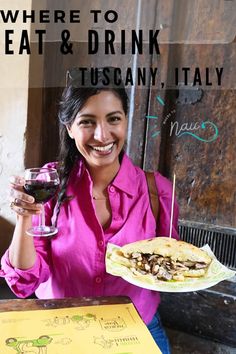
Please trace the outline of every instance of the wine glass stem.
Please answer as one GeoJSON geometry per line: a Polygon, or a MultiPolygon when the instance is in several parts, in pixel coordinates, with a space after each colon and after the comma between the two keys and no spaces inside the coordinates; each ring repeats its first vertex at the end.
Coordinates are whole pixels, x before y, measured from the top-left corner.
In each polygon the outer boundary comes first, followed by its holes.
{"type": "Polygon", "coordinates": [[[40,216],[41,216],[39,219],[39,225],[40,223],[39,227],[40,225],[43,229],[45,226],[45,215],[44,204],[41,204],[41,212],[40,216]]]}

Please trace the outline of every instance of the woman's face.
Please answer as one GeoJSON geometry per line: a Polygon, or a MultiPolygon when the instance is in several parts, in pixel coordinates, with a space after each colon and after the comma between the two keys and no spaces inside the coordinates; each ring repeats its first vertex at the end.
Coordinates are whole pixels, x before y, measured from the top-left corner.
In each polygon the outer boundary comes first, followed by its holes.
{"type": "Polygon", "coordinates": [[[75,143],[79,151],[84,157],[87,163],[91,167],[98,167],[112,164],[116,165],[119,161],[119,155],[125,142],[127,129],[127,119],[123,109],[121,100],[115,94],[110,91],[103,91],[98,94],[91,96],[87,101],[83,108],[78,112],[74,121],[70,127],[66,127],[71,138],[75,139],[75,143]]]}

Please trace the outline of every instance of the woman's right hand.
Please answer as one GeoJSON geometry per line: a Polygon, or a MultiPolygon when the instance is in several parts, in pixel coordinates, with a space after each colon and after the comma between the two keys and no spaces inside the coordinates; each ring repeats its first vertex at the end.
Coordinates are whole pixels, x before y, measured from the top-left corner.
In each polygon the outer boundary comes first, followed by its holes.
{"type": "Polygon", "coordinates": [[[40,214],[41,212],[42,205],[40,204],[35,203],[35,199],[31,196],[26,193],[25,192],[24,187],[25,181],[23,177],[17,176],[13,176],[11,177],[10,178],[10,205],[11,209],[17,213],[19,215],[23,217],[27,217],[31,216],[35,214],[40,214]]]}

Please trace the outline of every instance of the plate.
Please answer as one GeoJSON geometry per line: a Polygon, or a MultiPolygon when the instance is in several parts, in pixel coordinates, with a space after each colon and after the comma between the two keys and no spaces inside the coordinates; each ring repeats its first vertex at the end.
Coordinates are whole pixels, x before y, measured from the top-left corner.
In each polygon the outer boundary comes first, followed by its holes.
{"type": "Polygon", "coordinates": [[[110,243],[107,245],[106,260],[106,272],[115,276],[119,276],[128,282],[136,286],[155,291],[164,292],[188,292],[201,290],[212,287],[222,281],[230,278],[235,276],[236,272],[226,267],[217,260],[214,254],[208,245],[203,246],[201,249],[207,252],[212,259],[213,259],[206,273],[203,277],[195,278],[188,278],[183,281],[174,281],[176,280],[167,281],[157,280],[155,284],[142,283],[142,280],[136,277],[129,268],[119,264],[110,259],[110,257],[113,251],[121,248],[110,243]]]}

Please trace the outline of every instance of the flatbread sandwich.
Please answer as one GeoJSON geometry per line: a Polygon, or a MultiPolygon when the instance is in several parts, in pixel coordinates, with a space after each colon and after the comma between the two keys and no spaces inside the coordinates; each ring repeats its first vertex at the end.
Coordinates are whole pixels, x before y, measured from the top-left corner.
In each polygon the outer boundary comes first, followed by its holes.
{"type": "Polygon", "coordinates": [[[138,278],[146,282],[154,284],[157,280],[170,281],[183,281],[187,278],[196,278],[204,276],[212,260],[212,259],[206,252],[191,244],[183,241],[179,241],[168,237],[157,237],[151,239],[143,240],[128,244],[120,248],[113,251],[110,257],[111,260],[128,268],[131,273],[138,278]]]}

